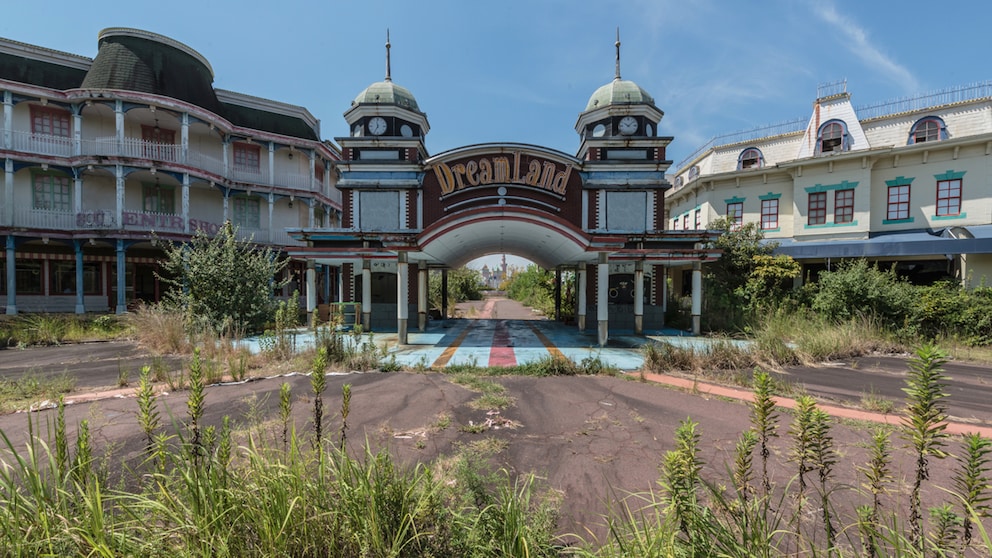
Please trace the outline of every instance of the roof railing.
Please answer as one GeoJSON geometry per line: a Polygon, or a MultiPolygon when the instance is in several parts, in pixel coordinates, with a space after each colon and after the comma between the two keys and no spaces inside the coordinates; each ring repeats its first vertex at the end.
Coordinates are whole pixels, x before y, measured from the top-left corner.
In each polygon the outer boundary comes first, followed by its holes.
{"type": "Polygon", "coordinates": [[[910,112],[932,107],[992,97],[992,80],[928,92],[920,95],[861,106],[854,109],[860,121],[904,112],[910,112]]]}
{"type": "Polygon", "coordinates": [[[680,169],[704,152],[716,146],[727,145],[744,142],[749,140],[797,132],[805,129],[808,123],[808,118],[800,118],[784,122],[717,136],[697,149],[678,164],[677,168],[680,169]]]}
{"type": "Polygon", "coordinates": [[[846,78],[833,82],[822,83],[817,85],[817,99],[821,99],[847,93],[847,80],[846,78]]]}

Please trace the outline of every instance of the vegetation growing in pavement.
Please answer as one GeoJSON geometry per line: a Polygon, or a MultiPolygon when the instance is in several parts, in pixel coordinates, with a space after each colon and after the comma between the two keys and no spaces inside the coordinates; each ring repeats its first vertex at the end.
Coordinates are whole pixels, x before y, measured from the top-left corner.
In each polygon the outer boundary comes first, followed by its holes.
{"type": "Polygon", "coordinates": [[[161,277],[171,288],[165,294],[164,305],[180,312],[184,318],[187,332],[198,332],[206,328],[217,334],[261,332],[273,318],[276,306],[272,291],[285,285],[288,279],[276,280],[288,262],[270,248],[262,248],[252,243],[238,240],[236,228],[227,222],[212,238],[198,230],[186,244],[166,245],[161,277]]]}

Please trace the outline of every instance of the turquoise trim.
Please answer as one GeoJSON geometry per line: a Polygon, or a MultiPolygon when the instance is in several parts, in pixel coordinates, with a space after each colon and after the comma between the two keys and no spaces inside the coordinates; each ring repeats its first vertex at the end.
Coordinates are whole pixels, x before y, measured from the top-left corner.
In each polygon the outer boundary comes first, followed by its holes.
{"type": "Polygon", "coordinates": [[[907,185],[911,185],[915,177],[911,177],[907,178],[902,176],[899,176],[894,179],[885,181],[887,186],[891,187],[907,185]]]}
{"type": "Polygon", "coordinates": [[[932,220],[938,221],[951,220],[962,219],[967,217],[967,213],[962,213],[958,215],[945,215],[947,216],[939,215],[933,215],[932,220]]]}
{"type": "Polygon", "coordinates": [[[761,231],[766,233],[775,232],[780,232],[781,228],[782,227],[777,227],[773,229],[761,229],[761,231]]]}
{"type": "Polygon", "coordinates": [[[763,201],[775,199],[780,199],[782,195],[781,193],[776,194],[769,192],[769,193],[765,195],[759,196],[759,200],[763,201]]]}
{"type": "Polygon", "coordinates": [[[745,202],[745,198],[735,196],[735,197],[730,198],[724,200],[726,204],[741,203],[745,202]]]}
{"type": "Polygon", "coordinates": [[[858,222],[859,221],[855,220],[847,223],[827,223],[819,225],[804,225],[804,229],[816,229],[833,228],[844,227],[857,226],[858,222]]]}
{"type": "Polygon", "coordinates": [[[965,175],[967,171],[956,172],[952,170],[948,170],[942,174],[933,175],[938,181],[947,180],[961,179],[965,175]]]}
{"type": "Polygon", "coordinates": [[[837,190],[855,189],[858,186],[859,182],[855,181],[853,182],[845,180],[840,183],[827,185],[819,184],[813,185],[815,186],[805,188],[806,193],[816,193],[837,190]]]}
{"type": "Polygon", "coordinates": [[[893,220],[886,219],[882,221],[882,225],[888,225],[899,224],[910,223],[914,222],[915,218],[914,217],[910,217],[905,219],[891,219],[893,220]]]}

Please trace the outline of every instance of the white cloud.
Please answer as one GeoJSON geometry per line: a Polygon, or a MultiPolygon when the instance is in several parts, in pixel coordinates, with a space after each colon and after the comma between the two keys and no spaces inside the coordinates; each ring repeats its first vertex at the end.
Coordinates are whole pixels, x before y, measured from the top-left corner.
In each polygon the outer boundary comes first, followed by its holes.
{"type": "Polygon", "coordinates": [[[868,65],[897,81],[906,92],[913,92],[919,90],[919,83],[915,76],[905,67],[893,60],[874,45],[865,28],[852,19],[838,12],[832,3],[822,1],[813,4],[814,13],[825,22],[836,28],[847,40],[843,42],[850,51],[868,65]]]}

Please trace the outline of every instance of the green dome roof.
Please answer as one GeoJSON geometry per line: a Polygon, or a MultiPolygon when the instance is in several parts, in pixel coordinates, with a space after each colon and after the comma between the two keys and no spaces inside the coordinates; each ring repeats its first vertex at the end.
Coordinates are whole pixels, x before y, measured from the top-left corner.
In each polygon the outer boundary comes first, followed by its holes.
{"type": "Polygon", "coordinates": [[[353,105],[358,104],[377,104],[394,105],[403,108],[415,111],[420,112],[418,104],[412,93],[407,89],[394,83],[390,80],[378,82],[371,85],[360,93],[353,102],[353,105]]]}
{"type": "Polygon", "coordinates": [[[654,99],[642,88],[635,83],[631,81],[619,79],[614,79],[613,81],[597,89],[590,98],[585,110],[589,111],[610,105],[623,104],[649,104],[654,105],[654,99]]]}

